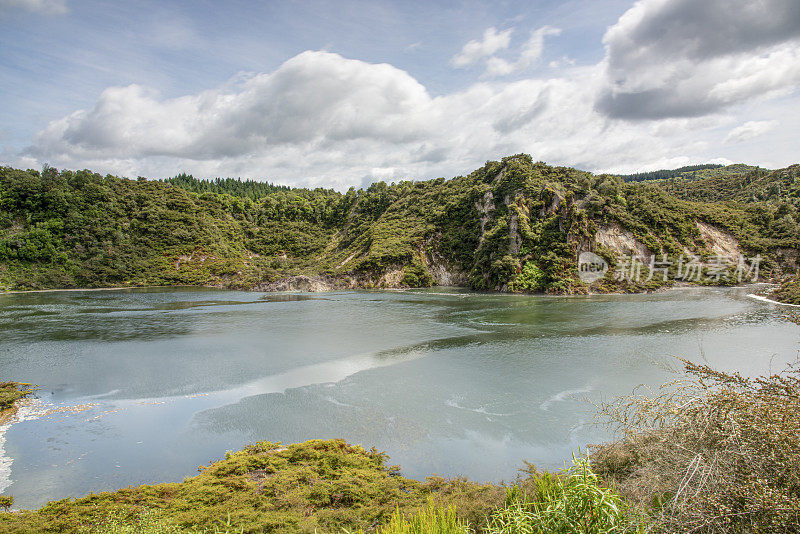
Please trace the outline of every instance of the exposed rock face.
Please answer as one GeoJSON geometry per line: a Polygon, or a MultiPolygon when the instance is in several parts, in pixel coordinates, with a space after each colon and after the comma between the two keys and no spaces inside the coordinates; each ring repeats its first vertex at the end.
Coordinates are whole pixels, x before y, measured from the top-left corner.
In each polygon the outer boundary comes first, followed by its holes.
{"type": "Polygon", "coordinates": [[[509,209],[509,220],[508,224],[509,244],[509,250],[511,254],[515,255],[519,253],[523,239],[519,233],[519,217],[515,208],[515,201],[507,194],[504,200],[505,204],[509,209]]]}
{"type": "Polygon", "coordinates": [[[457,267],[448,262],[437,250],[435,246],[429,248],[428,252],[422,255],[423,262],[438,286],[461,286],[466,285],[467,279],[467,274],[457,267]]]}
{"type": "Polygon", "coordinates": [[[347,289],[348,287],[344,284],[344,280],[324,275],[307,276],[303,275],[299,275],[281,279],[267,283],[258,284],[252,288],[255,291],[292,291],[315,292],[329,291],[337,289],[347,289]]]}
{"type": "Polygon", "coordinates": [[[395,288],[405,288],[403,281],[405,271],[401,266],[388,269],[379,276],[367,273],[347,274],[333,276],[329,275],[300,275],[287,277],[276,280],[255,285],[251,290],[258,291],[285,291],[318,292],[372,288],[390,289],[395,288]]]}
{"type": "Polygon", "coordinates": [[[384,272],[378,280],[377,284],[375,284],[377,287],[394,288],[402,287],[402,281],[404,277],[405,271],[403,268],[391,268],[384,272]]]}
{"type": "Polygon", "coordinates": [[[709,224],[700,221],[696,221],[697,228],[700,232],[701,236],[707,247],[713,253],[725,257],[737,257],[742,253],[738,241],[730,234],[709,224]]]}
{"type": "Polygon", "coordinates": [[[652,253],[645,245],[635,238],[633,234],[618,224],[614,223],[598,228],[595,239],[597,244],[607,247],[615,251],[619,255],[625,256],[636,255],[646,258],[652,257],[652,253]]]}
{"type": "Polygon", "coordinates": [[[480,219],[481,235],[479,241],[479,246],[483,243],[486,224],[491,219],[490,213],[496,209],[494,202],[494,197],[492,191],[487,191],[483,198],[483,202],[476,202],[475,205],[480,214],[480,219]]]}
{"type": "MultiPolygon", "coordinates": [[[[651,251],[629,231],[615,223],[599,227],[595,239],[597,244],[610,248],[620,255],[638,255],[648,259],[655,253],[660,251],[651,251]]],[[[729,233],[710,224],[699,221],[695,222],[704,245],[711,253],[728,258],[738,257],[742,252],[738,241],[729,233]]],[[[687,254],[693,255],[697,253],[694,247],[685,245],[684,249],[687,254]]]]}

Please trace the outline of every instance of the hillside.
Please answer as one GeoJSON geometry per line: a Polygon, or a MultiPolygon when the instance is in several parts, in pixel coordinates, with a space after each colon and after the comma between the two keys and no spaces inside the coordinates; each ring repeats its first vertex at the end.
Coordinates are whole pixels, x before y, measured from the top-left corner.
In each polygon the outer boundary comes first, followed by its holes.
{"type": "MultiPolygon", "coordinates": [[[[637,280],[614,279],[620,255],[634,253],[644,258],[693,254],[706,263],[715,255],[763,256],[760,274],[769,279],[796,272],[800,231],[796,190],[797,166],[773,172],[753,171],[747,180],[726,175],[683,184],[625,182],[621,178],[535,163],[525,154],[490,162],[466,176],[417,182],[375,183],[365,190],[343,193],[322,189],[290,189],[269,185],[248,189],[244,182],[215,181],[214,193],[190,176],[168,182],[103,176],[86,171],[25,171],[0,168],[0,288],[19,289],[187,284],[260,289],[308,289],[458,285],[477,289],[564,293],[595,291],[637,291],[657,288],[665,283],[661,275],[637,280]],[[605,277],[589,286],[578,278],[577,256],[583,250],[594,250],[611,265],[605,277]],[[711,180],[720,180],[736,193],[713,198],[711,180]],[[768,192],[776,180],[783,184],[777,196],[768,192]]],[[[718,277],[713,283],[733,283],[732,278],[718,277]]]]}
{"type": "Polygon", "coordinates": [[[703,164],[686,166],[675,169],[665,169],[654,171],[637,173],[619,176],[626,181],[635,182],[674,179],[674,178],[690,180],[721,176],[728,176],[747,173],[759,168],[743,164],[735,164],[724,166],[720,164],[703,164]]]}
{"type": "Polygon", "coordinates": [[[764,201],[789,203],[796,208],[800,203],[800,165],[793,165],[787,168],[773,171],[755,168],[743,173],[723,174],[712,175],[693,180],[674,179],[665,181],[659,184],[667,191],[681,198],[698,201],[735,201],[748,203],[764,201]]]}

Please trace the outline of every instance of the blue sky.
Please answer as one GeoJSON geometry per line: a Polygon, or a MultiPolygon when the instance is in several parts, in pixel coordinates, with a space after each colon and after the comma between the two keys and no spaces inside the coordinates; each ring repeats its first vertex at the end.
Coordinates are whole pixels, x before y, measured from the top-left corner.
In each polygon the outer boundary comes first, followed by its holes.
{"type": "Polygon", "coordinates": [[[800,129],[800,4],[795,0],[707,0],[701,3],[687,0],[484,2],[242,2],[97,2],[74,0],[0,0],[0,162],[14,166],[85,168],[131,176],[165,177],[184,171],[200,176],[242,176],[297,185],[358,186],[377,180],[417,179],[466,173],[487,160],[522,151],[553,164],[573,165],[595,171],[636,171],[708,161],[743,161],[773,168],[795,163],[800,129]]]}

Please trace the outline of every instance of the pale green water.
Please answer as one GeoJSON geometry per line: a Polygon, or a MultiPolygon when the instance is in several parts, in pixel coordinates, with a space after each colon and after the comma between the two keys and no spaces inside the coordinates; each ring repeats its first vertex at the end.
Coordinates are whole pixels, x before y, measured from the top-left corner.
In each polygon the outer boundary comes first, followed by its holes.
{"type": "Polygon", "coordinates": [[[777,370],[797,358],[800,328],[782,319],[778,307],[748,298],[744,289],[688,289],[652,295],[563,298],[481,294],[442,290],[395,292],[346,292],[294,295],[185,289],[0,295],[0,377],[41,384],[41,410],[90,403],[97,405],[78,413],[58,412],[16,423],[5,432],[5,464],[0,466],[0,486],[22,507],[38,506],[47,500],[142,483],[184,479],[199,466],[258,439],[288,442],[336,437],[386,450],[410,477],[463,474],[478,480],[512,479],[524,459],[544,467],[560,467],[578,447],[607,438],[604,430],[590,424],[594,408],[587,401],[629,392],[640,383],[659,384],[670,377],[662,366],[674,364],[672,354],[751,374],[777,370]]]}

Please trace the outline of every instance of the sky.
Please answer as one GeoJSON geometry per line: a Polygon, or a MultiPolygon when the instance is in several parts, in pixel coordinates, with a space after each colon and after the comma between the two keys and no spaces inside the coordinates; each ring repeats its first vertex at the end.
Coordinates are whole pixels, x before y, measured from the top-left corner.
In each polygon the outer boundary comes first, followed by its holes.
{"type": "Polygon", "coordinates": [[[595,172],[639,172],[699,163],[746,163],[779,169],[800,160],[800,0],[639,0],[417,1],[180,1],[0,0],[0,164],[23,168],[56,167],[162,179],[185,171],[201,178],[240,177],[298,186],[345,188],[377,182],[465,175],[488,161],[523,152],[549,164],[571,166],[595,172]]]}

